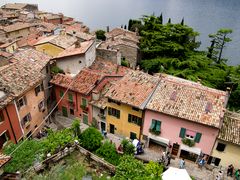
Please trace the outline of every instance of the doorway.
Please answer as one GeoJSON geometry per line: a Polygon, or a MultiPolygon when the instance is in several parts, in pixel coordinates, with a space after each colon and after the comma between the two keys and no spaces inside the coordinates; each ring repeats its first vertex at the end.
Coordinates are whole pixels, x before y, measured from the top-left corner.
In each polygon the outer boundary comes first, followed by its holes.
{"type": "Polygon", "coordinates": [[[115,126],[111,124],[110,125],[110,133],[114,134],[115,126]]]}
{"type": "Polygon", "coordinates": [[[176,143],[174,143],[172,149],[172,153],[171,154],[175,156],[179,155],[178,154],[178,150],[179,152],[180,145],[176,143]]]}
{"type": "Polygon", "coordinates": [[[102,133],[104,131],[106,131],[106,123],[105,122],[101,122],[101,129],[102,133]]]}

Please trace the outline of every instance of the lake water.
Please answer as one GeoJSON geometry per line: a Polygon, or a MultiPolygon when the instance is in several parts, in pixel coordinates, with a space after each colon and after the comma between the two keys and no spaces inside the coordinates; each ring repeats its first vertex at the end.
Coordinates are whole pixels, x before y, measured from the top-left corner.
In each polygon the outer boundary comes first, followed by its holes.
{"type": "Polygon", "coordinates": [[[82,21],[93,30],[100,29],[98,28],[106,29],[106,26],[110,26],[110,28],[118,27],[128,23],[129,18],[139,18],[143,15],[149,15],[153,13],[156,15],[163,13],[164,20],[166,23],[168,18],[171,18],[172,23],[180,22],[183,17],[186,24],[192,27],[201,34],[199,38],[202,43],[200,49],[206,49],[206,47],[210,45],[208,34],[214,33],[221,28],[230,28],[234,31],[230,36],[233,41],[229,43],[223,53],[224,57],[229,59],[228,64],[233,65],[240,64],[240,0],[24,0],[14,0],[1,0],[0,5],[11,2],[19,2],[38,3],[40,10],[55,12],[61,12],[68,16],[71,16],[78,20],[82,21]]]}

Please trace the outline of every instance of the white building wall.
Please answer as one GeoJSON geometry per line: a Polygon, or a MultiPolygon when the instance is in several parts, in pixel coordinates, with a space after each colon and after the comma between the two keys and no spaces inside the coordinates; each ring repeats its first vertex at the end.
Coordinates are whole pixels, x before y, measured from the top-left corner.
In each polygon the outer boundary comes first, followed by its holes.
{"type": "Polygon", "coordinates": [[[96,42],[94,42],[91,47],[90,47],[86,53],[86,65],[87,67],[91,66],[94,61],[95,61],[96,57],[96,42]]]}

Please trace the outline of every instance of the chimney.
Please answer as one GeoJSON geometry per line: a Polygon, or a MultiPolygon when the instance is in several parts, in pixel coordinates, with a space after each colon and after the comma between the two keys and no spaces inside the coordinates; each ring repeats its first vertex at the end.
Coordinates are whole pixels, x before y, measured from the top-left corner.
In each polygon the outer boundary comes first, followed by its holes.
{"type": "Polygon", "coordinates": [[[75,48],[80,48],[81,47],[81,43],[78,41],[76,41],[75,44],[75,48]]]}

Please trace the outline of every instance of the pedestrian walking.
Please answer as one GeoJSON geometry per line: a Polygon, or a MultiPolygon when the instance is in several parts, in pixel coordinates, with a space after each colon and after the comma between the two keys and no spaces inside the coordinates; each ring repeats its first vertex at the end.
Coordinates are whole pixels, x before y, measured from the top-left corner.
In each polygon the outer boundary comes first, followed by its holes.
{"type": "Polygon", "coordinates": [[[228,167],[227,172],[227,176],[231,176],[232,178],[234,168],[232,164],[231,163],[228,167]]]}
{"type": "Polygon", "coordinates": [[[184,169],[185,167],[185,163],[184,159],[180,159],[179,166],[180,169],[184,169]]]}
{"type": "Polygon", "coordinates": [[[169,166],[170,165],[171,157],[170,153],[168,151],[167,156],[167,166],[169,166]]]}

